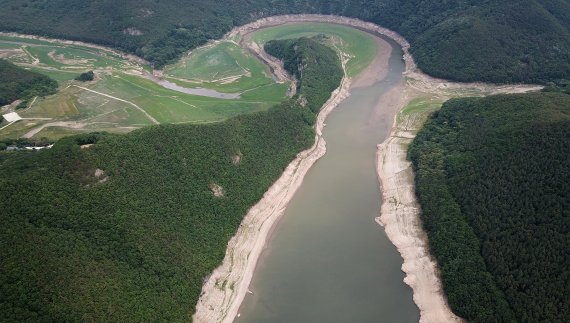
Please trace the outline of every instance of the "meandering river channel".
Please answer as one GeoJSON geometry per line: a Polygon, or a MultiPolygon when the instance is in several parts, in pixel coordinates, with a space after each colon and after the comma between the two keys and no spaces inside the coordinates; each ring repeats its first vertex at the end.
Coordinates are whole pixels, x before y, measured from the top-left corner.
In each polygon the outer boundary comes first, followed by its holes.
{"type": "Polygon", "coordinates": [[[396,111],[384,107],[382,100],[385,93],[402,82],[404,67],[401,48],[393,41],[386,39],[392,47],[386,77],[369,86],[352,88],[350,97],[345,100],[328,117],[324,135],[327,145],[327,153],[310,170],[280,221],[276,226],[259,261],[247,295],[241,306],[236,322],[418,322],[419,312],[412,299],[412,289],[403,283],[402,258],[386,236],[383,230],[374,220],[379,214],[381,200],[375,166],[376,146],[388,137],[396,111]]]}

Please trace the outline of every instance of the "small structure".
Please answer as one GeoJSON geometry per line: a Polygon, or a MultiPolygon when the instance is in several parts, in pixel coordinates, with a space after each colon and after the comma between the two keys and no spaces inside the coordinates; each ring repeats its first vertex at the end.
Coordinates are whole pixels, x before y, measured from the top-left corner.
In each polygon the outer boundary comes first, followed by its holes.
{"type": "Polygon", "coordinates": [[[3,117],[6,121],[12,123],[10,122],[15,122],[23,119],[15,112],[11,112],[11,113],[4,114],[3,117]]]}
{"type": "Polygon", "coordinates": [[[49,149],[53,147],[53,144],[45,146],[34,146],[24,147],[28,150],[33,150],[33,151],[45,149],[49,149]]]}

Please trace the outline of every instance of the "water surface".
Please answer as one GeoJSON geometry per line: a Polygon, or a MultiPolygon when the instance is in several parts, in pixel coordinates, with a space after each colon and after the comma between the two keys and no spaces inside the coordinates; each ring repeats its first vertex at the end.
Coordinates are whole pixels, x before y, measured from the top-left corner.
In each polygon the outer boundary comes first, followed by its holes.
{"type": "Polygon", "coordinates": [[[187,88],[166,80],[155,80],[156,83],[165,88],[176,91],[184,93],[193,95],[210,97],[224,99],[240,99],[240,93],[224,93],[216,91],[216,90],[198,87],[194,88],[187,88]]]}
{"type": "Polygon", "coordinates": [[[142,76],[147,79],[150,80],[163,87],[171,90],[187,94],[216,98],[223,99],[240,99],[240,93],[225,93],[216,91],[216,90],[198,87],[193,88],[189,88],[182,86],[170,81],[159,78],[151,74],[147,73],[143,73],[142,76]]]}
{"type": "Polygon", "coordinates": [[[392,41],[388,41],[394,48],[390,61],[390,70],[385,79],[369,87],[351,90],[351,96],[329,115],[324,132],[327,148],[327,154],[316,163],[308,173],[267,243],[267,247],[260,258],[249,289],[254,293],[246,295],[236,322],[419,322],[419,311],[413,302],[411,289],[403,283],[404,275],[401,271],[402,259],[397,251],[387,238],[385,232],[373,219],[379,215],[381,199],[375,167],[376,148],[389,134],[393,119],[393,113],[376,107],[382,95],[401,81],[404,69],[401,48],[392,41]]]}

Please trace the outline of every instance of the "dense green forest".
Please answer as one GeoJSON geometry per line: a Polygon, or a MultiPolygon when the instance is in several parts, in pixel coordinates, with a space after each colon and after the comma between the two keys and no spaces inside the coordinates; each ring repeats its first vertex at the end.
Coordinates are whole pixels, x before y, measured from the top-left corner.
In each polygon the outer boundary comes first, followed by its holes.
{"type": "Polygon", "coordinates": [[[560,92],[568,94],[570,94],[570,80],[561,80],[557,82],[550,82],[543,88],[543,92],[560,92]]]}
{"type": "Polygon", "coordinates": [[[35,96],[44,96],[56,93],[58,85],[56,81],[44,75],[21,68],[3,59],[0,59],[0,106],[8,104],[18,99],[28,99],[35,96]]]}
{"type": "Polygon", "coordinates": [[[411,49],[420,68],[431,75],[459,81],[518,82],[543,82],[560,79],[570,79],[570,3],[566,0],[298,0],[207,1],[201,0],[132,0],[118,1],[106,0],[85,2],[80,0],[5,0],[0,15],[0,30],[13,31],[80,40],[113,46],[139,55],[153,62],[159,68],[179,57],[185,51],[205,43],[208,39],[219,38],[233,27],[267,16],[291,13],[311,13],[334,14],[364,19],[395,30],[407,38],[413,44],[411,49]]]}
{"type": "Polygon", "coordinates": [[[320,37],[313,38],[304,38],[289,40],[273,40],[267,43],[264,47],[268,54],[283,60],[285,69],[299,80],[297,84],[297,92],[302,94],[303,98],[307,99],[304,104],[315,114],[319,111],[322,105],[330,96],[330,94],[338,85],[343,76],[343,72],[338,55],[334,50],[319,42],[320,37]],[[335,73],[324,74],[318,72],[325,69],[335,73]]]}
{"type": "MultiPolygon", "coordinates": [[[[224,122],[205,125],[163,125],[144,128],[125,135],[94,133],[65,138],[57,142],[52,149],[36,152],[0,152],[0,246],[0,321],[188,321],[193,313],[204,279],[223,259],[229,238],[235,233],[246,211],[258,201],[297,153],[313,144],[315,132],[307,115],[313,112],[292,99],[267,111],[235,117],[224,122]],[[220,189],[224,196],[215,196],[212,188],[220,189]],[[81,145],[92,144],[89,148],[81,149],[81,145]]],[[[327,91],[331,84],[323,86],[315,74],[340,75],[335,81],[338,87],[341,71],[337,62],[307,69],[301,80],[309,79],[315,82],[313,88],[327,91]]],[[[311,44],[312,40],[301,40],[309,47],[298,55],[305,60],[327,61],[332,50],[311,44]]],[[[329,93],[306,92],[301,88],[300,95],[321,106],[329,93]]]]}
{"type": "Polygon", "coordinates": [[[473,322],[570,322],[570,259],[568,255],[570,236],[570,95],[559,93],[532,93],[450,100],[432,117],[418,134],[409,151],[416,173],[417,194],[422,207],[422,219],[429,238],[430,246],[440,266],[443,285],[451,307],[459,315],[473,322]]]}

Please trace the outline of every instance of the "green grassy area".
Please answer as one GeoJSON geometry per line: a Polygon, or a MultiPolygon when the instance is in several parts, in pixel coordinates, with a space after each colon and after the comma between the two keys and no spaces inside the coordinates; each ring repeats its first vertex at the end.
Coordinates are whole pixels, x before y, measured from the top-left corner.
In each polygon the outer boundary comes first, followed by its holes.
{"type": "MultiPolygon", "coordinates": [[[[20,48],[20,45],[12,43],[4,42],[0,42],[0,49],[16,49],[20,48]]],[[[0,36],[0,40],[2,39],[0,36]]]]}
{"type": "Polygon", "coordinates": [[[420,97],[412,100],[398,113],[397,118],[397,124],[404,129],[415,130],[419,129],[424,123],[431,113],[438,110],[441,106],[443,101],[439,99],[431,97],[420,97]]]}
{"type": "Polygon", "coordinates": [[[240,47],[235,43],[228,41],[223,41],[207,47],[196,49],[175,64],[166,67],[164,71],[169,80],[183,86],[197,86],[214,89],[221,92],[241,92],[249,90],[274,83],[265,65],[248,52],[240,47]]]}
{"type": "MultiPolygon", "coordinates": [[[[197,87],[213,88],[225,92],[244,92],[241,98],[231,100],[193,95],[167,89],[133,72],[151,71],[148,66],[134,63],[110,51],[77,45],[67,45],[25,38],[9,37],[0,37],[0,51],[11,61],[29,70],[48,75],[59,82],[59,93],[45,98],[37,97],[31,108],[17,111],[25,118],[53,118],[49,120],[39,120],[32,122],[22,122],[17,128],[14,124],[0,132],[0,138],[19,136],[36,127],[56,121],[74,121],[87,124],[86,129],[97,131],[123,132],[128,127],[134,129],[152,124],[148,117],[131,104],[139,106],[161,123],[201,123],[218,122],[236,115],[264,110],[284,100],[288,85],[275,83],[265,71],[266,66],[232,42],[224,42],[199,50],[177,64],[168,68],[170,80],[188,88],[197,87]],[[80,74],[93,69],[97,79],[93,82],[83,83],[72,80],[80,74]],[[237,80],[224,84],[216,83],[216,78],[223,78],[241,75],[237,80]],[[94,93],[77,87],[85,87],[101,93],[94,93]],[[199,83],[197,78],[202,78],[205,83],[199,83]],[[104,96],[109,95],[128,102],[104,96]]],[[[78,129],[58,129],[49,126],[38,133],[34,137],[46,136],[54,141],[69,133],[77,133],[78,129]]]]}
{"type": "Polygon", "coordinates": [[[337,46],[338,48],[352,57],[346,64],[348,76],[355,76],[368,66],[375,56],[377,52],[377,46],[371,36],[365,32],[348,27],[333,24],[317,23],[296,23],[267,28],[258,31],[252,35],[252,40],[260,44],[264,44],[270,40],[306,37],[311,37],[321,34],[325,34],[332,38],[333,45],[337,46]]]}
{"type": "Polygon", "coordinates": [[[239,61],[244,54],[242,49],[234,43],[228,42],[221,42],[221,43],[195,50],[175,64],[165,68],[165,72],[169,72],[169,74],[175,77],[182,77],[200,82],[205,81],[211,82],[220,79],[236,76],[241,76],[247,73],[246,69],[240,65],[239,61]]]}
{"type": "Polygon", "coordinates": [[[92,49],[86,47],[70,46],[47,46],[32,46],[26,47],[30,54],[39,59],[41,64],[61,69],[67,69],[80,70],[102,68],[113,68],[122,69],[127,67],[124,60],[120,58],[102,50],[93,51],[92,49]]]}
{"type": "Polygon", "coordinates": [[[73,129],[58,127],[46,127],[41,130],[35,137],[38,138],[49,138],[53,140],[58,140],[62,138],[87,132],[90,130],[78,129],[73,129]]]}
{"type": "MultiPolygon", "coordinates": [[[[0,130],[0,134],[1,138],[18,138],[24,135],[29,129],[38,124],[37,122],[29,120],[24,120],[14,123],[7,127],[0,130]]],[[[3,122],[2,127],[8,124],[3,122]]]]}

